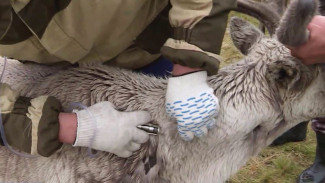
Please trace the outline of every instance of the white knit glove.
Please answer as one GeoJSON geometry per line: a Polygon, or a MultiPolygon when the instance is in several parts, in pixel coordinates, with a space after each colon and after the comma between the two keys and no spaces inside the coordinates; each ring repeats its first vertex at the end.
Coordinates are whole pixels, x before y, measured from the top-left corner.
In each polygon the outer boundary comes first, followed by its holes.
{"type": "Polygon", "coordinates": [[[213,93],[213,89],[208,86],[207,81],[207,71],[201,71],[182,76],[174,77],[169,78],[168,83],[166,98],[166,109],[168,114],[172,117],[177,118],[178,127],[178,131],[180,135],[184,140],[189,141],[193,139],[194,135],[200,137],[207,134],[208,128],[212,128],[215,124],[215,117],[217,116],[219,108],[218,100],[213,93]]]}
{"type": "Polygon", "coordinates": [[[149,135],[145,132],[137,128],[137,126],[147,123],[151,120],[149,113],[144,111],[128,112],[122,112],[115,110],[113,104],[107,101],[98,103],[88,108],[88,110],[74,111],[77,115],[78,123],[76,140],[73,146],[79,146],[88,147],[91,145],[93,149],[110,152],[120,157],[127,157],[131,156],[133,151],[139,150],[141,143],[145,143],[149,138],[149,135]],[[91,144],[91,139],[95,133],[94,140],[91,144]],[[89,111],[91,114],[90,116],[89,111]]]}

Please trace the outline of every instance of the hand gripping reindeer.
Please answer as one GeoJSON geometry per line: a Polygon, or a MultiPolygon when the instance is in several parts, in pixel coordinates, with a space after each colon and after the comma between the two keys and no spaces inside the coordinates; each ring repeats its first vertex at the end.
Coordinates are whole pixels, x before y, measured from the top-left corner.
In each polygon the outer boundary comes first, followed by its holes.
{"type": "MultiPolygon", "coordinates": [[[[21,91],[22,95],[31,97],[45,94],[57,97],[65,106],[74,101],[81,101],[87,106],[102,101],[110,101],[122,111],[145,110],[150,112],[154,123],[159,125],[162,133],[152,138],[128,159],[120,158],[109,153],[99,152],[95,158],[87,158],[86,149],[65,146],[58,152],[49,158],[42,158],[26,159],[12,154],[4,147],[0,147],[0,182],[112,182],[163,183],[169,182],[176,183],[200,182],[215,183],[220,183],[224,182],[244,165],[250,157],[255,155],[285,131],[302,121],[325,115],[325,69],[321,66],[305,66],[297,59],[291,56],[289,51],[283,44],[300,42],[307,38],[306,26],[316,9],[317,1],[308,0],[309,6],[301,6],[301,0],[293,1],[290,6],[292,11],[301,11],[309,16],[296,17],[287,12],[281,21],[277,37],[280,39],[266,37],[261,31],[247,22],[237,18],[232,18],[230,26],[231,35],[235,45],[246,56],[242,60],[221,69],[218,74],[209,78],[209,84],[214,89],[214,93],[220,100],[220,112],[217,118],[217,126],[205,137],[188,142],[181,140],[177,132],[175,120],[168,117],[165,111],[165,103],[164,99],[167,84],[166,79],[159,79],[130,71],[102,65],[67,69],[58,68],[54,73],[46,67],[42,71],[34,69],[33,65],[23,65],[12,60],[8,64],[3,80],[21,91]],[[296,28],[296,36],[290,36],[292,26],[296,28]],[[24,67],[25,71],[18,70],[17,67],[24,67]],[[35,73],[34,77],[30,77],[29,73],[35,73]],[[20,73],[19,78],[14,73],[20,73]],[[23,77],[23,82],[17,82],[23,77]]],[[[249,4],[238,1],[241,8],[249,4]]],[[[255,6],[262,6],[259,4],[251,4],[255,6]]],[[[277,23],[273,21],[268,24],[277,23]]]]}

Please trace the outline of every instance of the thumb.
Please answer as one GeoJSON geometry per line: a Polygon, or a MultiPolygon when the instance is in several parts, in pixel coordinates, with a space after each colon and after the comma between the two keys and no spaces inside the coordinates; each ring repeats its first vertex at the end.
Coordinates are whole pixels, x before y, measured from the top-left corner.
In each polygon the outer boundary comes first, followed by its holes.
{"type": "Polygon", "coordinates": [[[151,121],[151,117],[149,113],[150,112],[142,111],[135,111],[133,112],[129,112],[127,113],[128,123],[133,124],[131,125],[136,126],[140,125],[145,124],[151,121]]]}

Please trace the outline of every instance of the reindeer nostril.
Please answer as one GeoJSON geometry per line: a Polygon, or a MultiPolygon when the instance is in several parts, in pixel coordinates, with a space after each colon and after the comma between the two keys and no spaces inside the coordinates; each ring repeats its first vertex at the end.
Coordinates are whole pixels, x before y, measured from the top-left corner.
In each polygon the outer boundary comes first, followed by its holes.
{"type": "Polygon", "coordinates": [[[320,96],[323,97],[325,96],[325,91],[320,91],[320,96]]]}
{"type": "Polygon", "coordinates": [[[287,74],[286,70],[282,69],[279,71],[279,78],[277,79],[282,80],[286,78],[287,74]]]}
{"type": "Polygon", "coordinates": [[[255,127],[253,131],[254,132],[255,132],[261,129],[261,125],[259,125],[255,127]]]}

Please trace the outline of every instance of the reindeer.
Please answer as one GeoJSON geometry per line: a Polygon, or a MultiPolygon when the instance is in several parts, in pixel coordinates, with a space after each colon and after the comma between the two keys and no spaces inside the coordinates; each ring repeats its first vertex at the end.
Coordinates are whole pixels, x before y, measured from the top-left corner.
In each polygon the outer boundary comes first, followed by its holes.
{"type": "MultiPolygon", "coordinates": [[[[247,22],[237,18],[232,18],[230,25],[231,36],[237,48],[247,56],[238,62],[221,69],[218,74],[210,77],[208,81],[220,101],[220,111],[216,121],[216,127],[210,130],[207,136],[201,138],[197,138],[190,142],[184,141],[178,136],[175,119],[168,117],[165,111],[165,95],[167,83],[166,78],[157,78],[126,70],[102,65],[62,69],[58,67],[55,73],[46,67],[41,71],[34,70],[33,65],[23,65],[12,60],[7,65],[3,80],[21,91],[21,95],[33,97],[45,94],[57,97],[65,106],[74,101],[79,101],[88,106],[101,101],[111,101],[120,110],[124,111],[145,110],[150,112],[154,123],[160,126],[161,132],[157,137],[152,136],[147,144],[129,158],[125,159],[100,151],[95,158],[88,158],[84,148],[73,148],[67,145],[49,158],[40,158],[28,159],[14,155],[4,147],[0,148],[0,182],[7,182],[112,182],[163,183],[172,182],[176,183],[189,182],[223,183],[243,166],[251,156],[254,156],[281,134],[302,121],[325,115],[325,69],[321,66],[305,66],[297,59],[291,56],[289,50],[276,39],[267,37],[258,29],[247,22]],[[24,78],[24,82],[16,83],[20,78],[24,78]],[[24,67],[26,70],[17,70],[17,67],[24,67]],[[34,72],[33,76],[29,75],[34,72]]],[[[302,0],[292,2],[289,10],[294,12],[298,9],[309,15],[301,18],[304,23],[309,22],[316,9],[316,1],[309,1],[310,5],[307,9],[301,6],[302,0]]],[[[291,30],[286,29],[286,21],[296,21],[295,17],[287,13],[280,25],[277,37],[285,44],[286,36],[291,30]]],[[[297,37],[290,37],[289,43],[296,43],[306,38],[306,27],[297,26],[301,35],[297,37]]]]}

